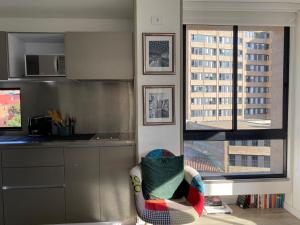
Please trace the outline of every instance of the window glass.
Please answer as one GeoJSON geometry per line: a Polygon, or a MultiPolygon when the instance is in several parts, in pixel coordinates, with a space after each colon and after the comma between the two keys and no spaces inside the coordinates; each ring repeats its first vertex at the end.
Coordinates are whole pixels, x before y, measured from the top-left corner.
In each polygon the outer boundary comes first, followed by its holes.
{"type": "Polygon", "coordinates": [[[184,141],[184,150],[185,164],[191,166],[199,171],[201,175],[205,176],[251,174],[278,174],[283,173],[283,140],[244,140],[240,141],[184,141]]]}
{"type": "Polygon", "coordinates": [[[204,178],[211,177],[217,178],[222,177],[236,178],[277,177],[286,177],[286,161],[287,115],[283,114],[287,111],[287,102],[288,74],[284,74],[288,69],[288,53],[289,27],[265,27],[185,25],[184,30],[186,39],[185,66],[185,111],[184,115],[185,123],[183,134],[184,140],[184,148],[185,164],[193,167],[199,171],[204,178]],[[236,52],[235,57],[232,52],[236,52]]]}
{"type": "MultiPolygon", "coordinates": [[[[188,46],[187,52],[186,65],[186,127],[188,130],[225,129],[232,129],[232,98],[233,94],[232,79],[233,34],[232,27],[223,26],[216,29],[215,27],[206,27],[202,29],[188,29],[186,34],[187,40],[186,46],[188,46]],[[222,104],[222,108],[218,107],[222,104]]],[[[243,54],[241,48],[238,54],[243,54]]],[[[242,69],[242,63],[238,66],[242,69]]],[[[241,46],[242,48],[242,39],[241,41],[241,46]]]]}
{"type": "Polygon", "coordinates": [[[242,71],[241,71],[244,78],[244,82],[240,82],[244,88],[245,92],[237,94],[241,97],[245,99],[245,104],[240,105],[239,108],[243,109],[243,113],[238,116],[238,129],[278,129],[282,128],[283,88],[283,72],[284,28],[273,28],[263,29],[256,27],[239,27],[239,37],[243,38],[243,49],[244,57],[238,60],[243,63],[244,67],[242,71]]]}

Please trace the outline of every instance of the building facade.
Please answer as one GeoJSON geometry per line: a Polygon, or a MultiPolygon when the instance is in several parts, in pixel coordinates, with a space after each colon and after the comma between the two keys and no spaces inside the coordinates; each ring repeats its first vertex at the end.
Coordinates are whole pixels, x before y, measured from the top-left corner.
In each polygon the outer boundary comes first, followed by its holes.
{"type": "MultiPolygon", "coordinates": [[[[233,86],[232,64],[233,54],[233,35],[232,28],[209,27],[187,26],[186,35],[186,128],[191,130],[232,129],[233,86]]],[[[238,32],[238,81],[237,98],[238,129],[263,129],[278,128],[282,127],[281,112],[280,97],[282,100],[282,79],[282,52],[276,52],[283,49],[283,31],[257,31],[253,29],[246,29],[238,32]]],[[[210,143],[211,149],[207,151],[206,147],[193,143],[194,149],[210,153],[212,158],[216,157],[221,163],[212,167],[214,171],[231,172],[263,172],[278,171],[283,168],[274,163],[283,152],[276,148],[281,148],[276,141],[264,140],[249,140],[247,141],[226,141],[221,144],[210,143]],[[220,150],[213,150],[217,145],[220,150]]]]}

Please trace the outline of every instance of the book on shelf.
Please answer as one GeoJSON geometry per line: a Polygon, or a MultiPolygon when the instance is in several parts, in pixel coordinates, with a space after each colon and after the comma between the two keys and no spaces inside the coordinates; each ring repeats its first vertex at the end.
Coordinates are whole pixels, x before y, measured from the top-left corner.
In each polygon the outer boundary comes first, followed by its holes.
{"type": "Polygon", "coordinates": [[[230,214],[232,213],[232,209],[225,203],[223,202],[221,206],[204,206],[204,215],[213,214],[230,214]]]}
{"type": "Polygon", "coordinates": [[[256,195],[242,195],[238,196],[237,205],[238,205],[242,208],[259,208],[263,209],[274,208],[283,208],[284,201],[285,195],[283,194],[258,194],[256,195]]]}

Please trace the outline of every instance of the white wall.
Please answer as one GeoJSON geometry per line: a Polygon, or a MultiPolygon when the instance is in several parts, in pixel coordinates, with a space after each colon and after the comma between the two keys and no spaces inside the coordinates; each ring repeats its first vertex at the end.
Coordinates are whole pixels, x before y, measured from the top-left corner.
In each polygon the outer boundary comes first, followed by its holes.
{"type": "Polygon", "coordinates": [[[135,21],[136,55],[135,66],[136,70],[135,79],[135,86],[137,109],[136,113],[137,115],[137,133],[136,135],[138,155],[139,157],[143,156],[152,149],[159,148],[167,149],[178,155],[180,154],[181,150],[181,128],[180,99],[180,80],[182,76],[180,72],[180,46],[181,36],[180,38],[181,24],[180,18],[181,12],[181,7],[180,0],[135,0],[135,21]],[[176,49],[175,53],[176,57],[176,75],[143,75],[142,34],[144,32],[153,32],[176,33],[176,49]],[[175,115],[176,123],[175,125],[153,126],[143,126],[143,101],[142,86],[145,85],[175,85],[175,115]],[[159,25],[155,25],[151,24],[151,16],[158,16],[162,17],[163,24],[159,25]]]}
{"type": "Polygon", "coordinates": [[[289,118],[289,137],[288,141],[290,149],[290,169],[289,174],[291,178],[292,184],[292,188],[291,192],[287,194],[285,204],[285,208],[295,215],[300,219],[300,154],[300,116],[300,104],[299,100],[300,92],[300,12],[297,13],[296,25],[291,41],[291,48],[290,66],[291,64],[290,73],[290,94],[289,111],[290,109],[289,118]]]}
{"type": "Polygon", "coordinates": [[[133,24],[131,19],[97,19],[75,18],[0,18],[0,30],[10,32],[55,32],[78,31],[133,31],[133,24]]]}

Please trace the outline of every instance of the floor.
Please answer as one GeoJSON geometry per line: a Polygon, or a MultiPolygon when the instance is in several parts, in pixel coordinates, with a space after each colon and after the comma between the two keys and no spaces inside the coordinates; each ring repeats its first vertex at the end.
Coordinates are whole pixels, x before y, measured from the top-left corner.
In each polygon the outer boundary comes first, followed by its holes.
{"type": "Polygon", "coordinates": [[[242,209],[234,205],[229,206],[233,209],[233,214],[229,215],[210,215],[202,217],[197,224],[206,225],[300,225],[300,220],[283,209],[242,209]]]}
{"type": "MultiPolygon", "coordinates": [[[[233,214],[229,215],[230,214],[222,215],[213,215],[203,216],[198,220],[200,221],[192,224],[194,225],[253,225],[300,225],[300,220],[283,209],[242,209],[234,205],[229,205],[233,210],[233,214]]],[[[91,223],[73,224],[76,225],[133,225],[132,222],[127,221],[122,223],[115,222],[99,223],[91,223]]],[[[70,223],[65,225],[71,225],[70,223]]]]}

